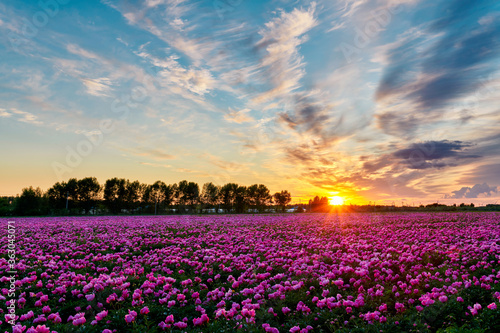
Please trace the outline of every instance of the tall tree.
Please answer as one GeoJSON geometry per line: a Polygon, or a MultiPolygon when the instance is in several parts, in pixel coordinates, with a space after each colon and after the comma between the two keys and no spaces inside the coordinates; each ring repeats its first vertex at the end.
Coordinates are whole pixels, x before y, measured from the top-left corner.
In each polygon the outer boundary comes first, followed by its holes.
{"type": "Polygon", "coordinates": [[[107,207],[111,212],[115,214],[120,213],[123,208],[125,208],[124,201],[126,197],[127,191],[126,185],[127,181],[124,179],[120,179],[115,177],[106,181],[104,188],[104,197],[105,203],[107,207]]]}
{"type": "Polygon", "coordinates": [[[81,206],[84,210],[86,214],[89,212],[92,207],[94,207],[99,199],[101,191],[101,187],[96,177],[87,177],[78,181],[78,185],[77,190],[79,201],[81,206]]]}
{"type": "Polygon", "coordinates": [[[178,193],[178,189],[177,184],[173,184],[167,185],[163,187],[163,194],[164,200],[163,202],[167,207],[172,205],[175,203],[178,193]]]}
{"type": "Polygon", "coordinates": [[[238,186],[235,191],[235,209],[237,213],[244,213],[247,203],[247,188],[244,186],[238,186]]]}
{"type": "Polygon", "coordinates": [[[199,187],[197,183],[192,182],[188,182],[185,180],[179,182],[178,189],[178,198],[183,211],[185,205],[189,206],[190,210],[193,210],[195,205],[198,203],[199,197],[199,187]]]}
{"type": "Polygon", "coordinates": [[[220,204],[220,195],[221,187],[216,185],[211,182],[204,184],[202,189],[201,200],[203,204],[209,207],[215,207],[216,211],[217,212],[218,212],[217,205],[220,204]]]}
{"type": "Polygon", "coordinates": [[[263,212],[266,207],[272,202],[272,197],[269,190],[265,185],[261,184],[255,184],[247,188],[247,200],[249,204],[255,208],[260,212],[263,212]]]}
{"type": "Polygon", "coordinates": [[[67,189],[67,183],[65,182],[60,182],[62,183],[56,182],[52,187],[47,190],[47,194],[49,202],[49,207],[52,209],[58,209],[56,210],[64,209],[66,206],[67,197],[69,196],[67,189]]]}
{"type": "Polygon", "coordinates": [[[66,184],[66,188],[68,200],[69,201],[68,208],[70,209],[74,208],[78,208],[79,203],[78,192],[78,180],[75,178],[70,178],[66,184]]]}
{"type": "Polygon", "coordinates": [[[126,209],[130,211],[138,208],[141,202],[146,185],[142,184],[138,181],[131,182],[127,180],[125,186],[125,192],[124,205],[126,209]]]}
{"type": "Polygon", "coordinates": [[[143,202],[148,205],[149,211],[154,211],[156,215],[156,213],[160,212],[163,208],[163,204],[165,200],[165,189],[167,186],[163,181],[157,181],[153,184],[147,186],[144,192],[143,197],[143,202]]]}
{"type": "Polygon", "coordinates": [[[291,195],[288,191],[284,190],[285,191],[277,192],[275,193],[273,197],[276,204],[280,207],[282,212],[286,211],[285,210],[286,205],[290,203],[291,201],[291,195]]]}
{"type": "Polygon", "coordinates": [[[228,213],[232,211],[234,209],[236,201],[236,195],[238,187],[238,185],[234,183],[228,183],[224,185],[223,185],[220,191],[221,200],[223,204],[225,209],[228,213]]]}

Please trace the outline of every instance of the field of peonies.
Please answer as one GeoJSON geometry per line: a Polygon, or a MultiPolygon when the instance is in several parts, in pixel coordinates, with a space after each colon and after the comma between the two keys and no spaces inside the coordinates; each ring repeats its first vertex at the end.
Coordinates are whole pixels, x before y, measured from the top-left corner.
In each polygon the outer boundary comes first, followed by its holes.
{"type": "Polygon", "coordinates": [[[197,216],[36,218],[15,219],[15,282],[9,279],[7,219],[2,220],[0,272],[2,286],[1,331],[13,332],[302,332],[500,332],[500,285],[500,213],[445,213],[347,214],[241,215],[197,216]],[[17,286],[14,294],[9,289],[11,281],[17,286]],[[16,319],[9,317],[9,306],[15,314],[16,319]]]}

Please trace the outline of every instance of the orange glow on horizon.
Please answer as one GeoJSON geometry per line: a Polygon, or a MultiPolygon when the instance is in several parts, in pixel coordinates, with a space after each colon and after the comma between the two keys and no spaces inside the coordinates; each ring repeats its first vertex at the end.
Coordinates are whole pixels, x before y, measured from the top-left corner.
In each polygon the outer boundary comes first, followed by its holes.
{"type": "Polygon", "coordinates": [[[332,196],[334,197],[330,197],[329,202],[330,205],[339,206],[344,204],[344,198],[343,198],[339,196],[332,196]]]}

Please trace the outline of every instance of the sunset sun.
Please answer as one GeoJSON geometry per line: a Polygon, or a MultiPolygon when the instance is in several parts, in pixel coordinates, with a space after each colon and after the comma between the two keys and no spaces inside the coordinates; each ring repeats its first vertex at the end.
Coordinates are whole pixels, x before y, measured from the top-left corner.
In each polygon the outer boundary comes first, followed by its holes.
{"type": "Polygon", "coordinates": [[[338,196],[334,196],[329,199],[329,204],[334,206],[343,205],[344,203],[344,199],[342,197],[338,196]]]}

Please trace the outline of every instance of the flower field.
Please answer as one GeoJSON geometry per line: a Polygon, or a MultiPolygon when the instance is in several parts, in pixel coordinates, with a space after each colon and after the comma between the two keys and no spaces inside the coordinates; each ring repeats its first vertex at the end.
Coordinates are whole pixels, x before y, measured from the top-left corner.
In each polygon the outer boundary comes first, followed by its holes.
{"type": "Polygon", "coordinates": [[[2,289],[0,300],[2,304],[1,329],[7,332],[299,332],[500,332],[500,285],[500,215],[496,213],[399,213],[395,214],[295,214],[279,216],[257,215],[41,218],[15,219],[15,283],[9,278],[7,219],[3,221],[0,266],[2,289]],[[9,316],[9,307],[15,311],[15,321],[9,316]],[[14,295],[9,289],[11,282],[16,286],[14,295]]]}

